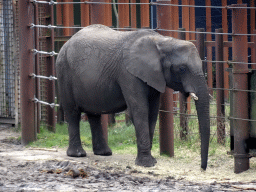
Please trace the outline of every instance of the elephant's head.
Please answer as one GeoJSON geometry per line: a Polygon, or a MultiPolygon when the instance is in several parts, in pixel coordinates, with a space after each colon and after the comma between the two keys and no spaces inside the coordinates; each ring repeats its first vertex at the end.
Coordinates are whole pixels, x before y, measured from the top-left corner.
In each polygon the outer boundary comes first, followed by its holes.
{"type": "Polygon", "coordinates": [[[167,86],[186,95],[192,95],[196,103],[196,107],[198,115],[201,138],[201,168],[206,169],[207,165],[209,142],[210,129],[209,110],[209,94],[202,68],[202,62],[196,48],[193,43],[169,37],[165,37],[160,35],[155,35],[153,36],[145,36],[138,39],[130,46],[128,54],[129,62],[126,63],[128,71],[145,82],[150,86],[163,93],[166,87],[167,86]]]}

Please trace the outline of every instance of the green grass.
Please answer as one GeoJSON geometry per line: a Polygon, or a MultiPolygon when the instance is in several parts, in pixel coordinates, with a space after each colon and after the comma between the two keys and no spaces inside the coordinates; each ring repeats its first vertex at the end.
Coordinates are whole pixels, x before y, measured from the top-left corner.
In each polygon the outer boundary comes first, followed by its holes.
{"type": "MultiPolygon", "coordinates": [[[[108,143],[110,147],[114,153],[125,153],[136,154],[137,151],[136,142],[135,130],[133,125],[126,125],[124,121],[126,115],[122,114],[116,116],[117,123],[113,125],[108,128],[108,143]]],[[[200,138],[197,117],[189,117],[188,124],[189,129],[188,132],[188,136],[186,141],[180,139],[180,124],[179,115],[174,115],[174,138],[175,154],[182,153],[182,149],[188,149],[193,152],[200,153],[200,138]]],[[[60,125],[58,123],[56,126],[56,132],[54,133],[47,130],[46,126],[42,126],[38,135],[38,140],[30,144],[31,147],[41,147],[52,148],[50,147],[66,148],[68,145],[68,133],[67,124],[60,125]]],[[[209,156],[213,156],[217,153],[220,148],[229,150],[229,137],[226,137],[226,141],[225,145],[218,144],[217,139],[217,123],[216,119],[211,119],[211,132],[210,143],[209,156]]],[[[88,122],[80,122],[80,129],[81,139],[83,147],[87,148],[92,149],[92,138],[90,128],[88,122]]],[[[157,123],[153,141],[153,147],[152,151],[159,154],[159,127],[157,123]]],[[[216,105],[212,104],[210,107],[210,112],[211,116],[216,116],[216,105]]],[[[196,114],[195,104],[192,101],[191,106],[191,115],[196,114]]],[[[229,123],[226,122],[226,134],[229,135],[229,123]]],[[[229,107],[227,104],[226,109],[226,114],[229,115],[229,107]]]]}

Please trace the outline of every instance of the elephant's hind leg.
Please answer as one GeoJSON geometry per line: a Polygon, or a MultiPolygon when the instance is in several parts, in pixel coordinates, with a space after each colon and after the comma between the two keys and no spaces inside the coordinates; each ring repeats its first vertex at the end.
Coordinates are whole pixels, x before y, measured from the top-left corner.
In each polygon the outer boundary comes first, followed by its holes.
{"type": "Polygon", "coordinates": [[[65,113],[69,126],[68,124],[69,138],[69,147],[67,151],[67,155],[73,157],[85,157],[86,155],[86,153],[82,147],[80,137],[80,133],[79,124],[81,116],[81,113],[77,111],[69,111],[65,113]]]}
{"type": "Polygon", "coordinates": [[[106,142],[104,137],[103,136],[103,132],[101,124],[101,115],[97,115],[87,114],[91,129],[92,136],[93,150],[95,155],[109,156],[112,155],[112,152],[110,148],[108,147],[107,142],[106,142]]]}

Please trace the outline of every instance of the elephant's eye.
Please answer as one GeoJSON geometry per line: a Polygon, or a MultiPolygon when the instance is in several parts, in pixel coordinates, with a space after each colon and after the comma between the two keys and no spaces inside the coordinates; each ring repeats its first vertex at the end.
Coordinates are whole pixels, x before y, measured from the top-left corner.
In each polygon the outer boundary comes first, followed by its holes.
{"type": "Polygon", "coordinates": [[[184,66],[182,66],[180,68],[179,67],[180,73],[184,73],[186,71],[186,67],[184,66]]]}

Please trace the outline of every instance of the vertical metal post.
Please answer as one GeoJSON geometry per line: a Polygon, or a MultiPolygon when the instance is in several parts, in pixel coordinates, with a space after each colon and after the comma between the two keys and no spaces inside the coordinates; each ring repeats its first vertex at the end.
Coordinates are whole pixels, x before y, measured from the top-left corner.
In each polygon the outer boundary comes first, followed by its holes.
{"type": "MultiPolygon", "coordinates": [[[[149,10],[149,4],[148,5],[146,4],[142,4],[141,6],[140,4],[141,18],[141,28],[150,28],[150,20],[149,15],[150,17],[149,10]]],[[[150,0],[141,0],[141,3],[149,3],[149,1],[150,0]]]]}
{"type": "MultiPolygon", "coordinates": [[[[56,21],[57,25],[63,25],[63,11],[62,13],[63,9],[63,5],[57,5],[56,8],[56,21]]],[[[62,0],[57,0],[57,2],[62,2],[62,0]]]]}
{"type": "MultiPolygon", "coordinates": [[[[195,31],[195,22],[196,24],[195,17],[195,7],[193,7],[195,4],[195,0],[189,0],[189,5],[193,5],[190,7],[189,8],[189,24],[190,22],[189,27],[190,28],[186,30],[192,31],[195,31]]],[[[190,36],[190,40],[195,40],[195,35],[196,37],[195,33],[191,33],[190,36]]]]}
{"type": "MultiPolygon", "coordinates": [[[[104,4],[91,4],[90,19],[91,17],[91,24],[104,24],[105,14],[105,9],[104,4]]],[[[104,3],[105,0],[92,0],[92,2],[100,2],[104,3]]]]}
{"type": "MultiPolygon", "coordinates": [[[[187,140],[188,128],[188,119],[186,114],[187,112],[187,100],[184,94],[180,93],[179,94],[179,99],[180,115],[180,128],[181,126],[180,134],[180,138],[183,140],[187,140]]],[[[182,40],[185,40],[185,32],[182,32],[186,30],[183,28],[181,28],[179,33],[178,34],[178,38],[182,40]]]]}
{"type": "MultiPolygon", "coordinates": [[[[136,18],[137,20],[136,15],[136,5],[135,4],[131,4],[130,7],[131,11],[130,15],[131,13],[131,28],[137,28],[137,22],[136,18]]],[[[131,3],[136,3],[136,0],[131,0],[131,3]]]]}
{"type": "MultiPolygon", "coordinates": [[[[112,27],[112,5],[110,4],[106,4],[105,7],[105,25],[111,27],[112,27]]],[[[110,3],[113,1],[109,0],[105,0],[106,3],[110,3]]],[[[129,4],[128,7],[129,9],[129,4]]],[[[129,24],[129,19],[128,22],[129,24]]],[[[128,12],[129,14],[129,11],[128,12]]]]}
{"type": "MultiPolygon", "coordinates": [[[[250,9],[250,13],[251,11],[250,15],[250,19],[251,21],[250,25],[251,29],[251,33],[253,33],[255,29],[255,9],[250,9]]],[[[255,7],[256,3],[255,5],[255,0],[250,0],[250,7],[255,7]]]]}
{"type": "MultiPolygon", "coordinates": [[[[254,44],[254,46],[252,50],[251,51],[251,56],[252,54],[251,59],[252,63],[255,63],[256,63],[256,35],[256,31],[254,28],[253,34],[255,34],[253,37],[252,35],[252,41],[254,44]]],[[[252,65],[252,69],[256,69],[256,65],[254,64],[252,65]]]]}
{"type": "Polygon", "coordinates": [[[32,141],[36,140],[36,134],[37,130],[35,128],[35,106],[32,100],[35,94],[35,81],[29,77],[29,73],[30,74],[34,72],[33,58],[33,54],[29,51],[34,48],[33,39],[33,30],[29,28],[30,23],[33,23],[34,8],[32,3],[26,0],[19,0],[19,18],[20,22],[19,26],[20,56],[19,60],[20,66],[20,76],[21,110],[21,123],[22,135],[21,142],[25,145],[32,141]]]}
{"type": "MultiPolygon", "coordinates": [[[[48,130],[56,132],[55,131],[55,108],[51,108],[50,106],[47,106],[47,122],[48,130]]],[[[46,84],[47,95],[48,103],[55,103],[55,81],[52,81],[48,80],[46,84]]],[[[46,71],[47,76],[55,76],[54,56],[48,56],[46,60],[47,64],[46,68],[47,72],[46,71]]],[[[49,26],[49,24],[53,26],[54,24],[54,20],[53,5],[47,5],[46,7],[45,5],[46,12],[48,16],[46,20],[46,22],[49,26]]],[[[47,50],[54,51],[54,29],[49,29],[49,37],[46,38],[46,42],[47,50]]]]}
{"type": "MultiPolygon", "coordinates": [[[[207,62],[207,83],[210,90],[211,95],[213,92],[212,87],[213,89],[213,84],[212,67],[212,62],[207,62]]],[[[211,9],[212,8],[208,7],[206,9],[206,32],[211,32],[212,27],[211,26],[211,9]]],[[[207,52],[207,60],[212,60],[212,48],[211,46],[207,46],[206,48],[207,52]]],[[[206,34],[206,41],[211,41],[212,39],[211,34],[206,34]]],[[[211,0],[206,0],[205,5],[207,6],[211,6],[211,0]]]]}
{"type": "MultiPolygon", "coordinates": [[[[218,89],[217,90],[217,137],[218,143],[223,144],[225,144],[225,111],[224,94],[224,90],[218,89]]],[[[216,34],[215,41],[215,47],[216,61],[223,61],[223,47],[224,49],[223,42],[223,35],[219,34],[216,34]]],[[[223,67],[224,69],[224,63],[221,63],[217,62],[216,65],[216,87],[219,88],[224,88],[224,72],[223,67]]],[[[223,29],[216,29],[215,33],[223,33],[223,29]]]]}
{"type": "MultiPolygon", "coordinates": [[[[63,25],[66,27],[74,26],[73,25],[74,21],[73,12],[73,4],[63,4],[63,25]]],[[[72,29],[69,28],[64,28],[63,31],[64,36],[71,36],[73,32],[72,33],[72,29]]],[[[63,2],[69,2],[69,0],[63,0],[63,2]]]]}
{"type": "MultiPolygon", "coordinates": [[[[222,25],[223,31],[224,33],[228,33],[228,28],[227,13],[227,9],[222,9],[222,25]]],[[[228,68],[228,64],[226,63],[224,63],[224,88],[227,89],[229,88],[229,75],[228,71],[225,70],[228,68]]],[[[227,61],[228,59],[228,54],[229,52],[228,47],[224,47],[224,61],[227,61]]],[[[228,100],[229,96],[229,94],[228,90],[225,90],[224,92],[225,96],[225,100],[228,100]]],[[[222,6],[227,6],[227,0],[222,0],[222,6]]],[[[228,35],[224,35],[223,38],[224,41],[228,41],[228,35]]]]}
{"type": "MultiPolygon", "coordinates": [[[[36,103],[35,106],[35,126],[38,134],[40,131],[40,123],[41,111],[41,107],[40,103],[36,103]]],[[[35,96],[36,98],[40,98],[40,82],[39,78],[36,78],[35,81],[35,96]]],[[[37,28],[34,29],[35,48],[35,49],[39,50],[39,29],[37,28]]],[[[39,23],[38,4],[37,3],[35,4],[34,5],[34,21],[35,25],[38,25],[39,23]]],[[[39,56],[37,53],[35,56],[35,74],[40,74],[39,60],[39,56]]]]}
{"type": "MultiPolygon", "coordinates": [[[[105,12],[104,14],[105,9],[105,5],[103,4],[91,4],[91,13],[90,11],[91,24],[105,24],[105,12]]],[[[108,123],[108,114],[102,114],[101,117],[101,122],[102,126],[103,134],[104,137],[106,142],[108,141],[108,129],[107,131],[108,123]]],[[[103,2],[106,0],[91,0],[94,2],[103,2]]]]}
{"type": "MultiPolygon", "coordinates": [[[[182,28],[185,28],[186,31],[189,31],[190,29],[190,21],[189,16],[190,18],[189,11],[189,7],[184,6],[183,8],[182,6],[182,28]]],[[[189,0],[182,0],[182,5],[189,5],[189,0]]],[[[190,40],[190,33],[186,33],[186,40],[190,40]]]]}
{"type": "MultiPolygon", "coordinates": [[[[247,36],[237,35],[236,34],[247,34],[247,9],[240,9],[237,7],[246,7],[246,4],[239,4],[231,6],[235,8],[232,10],[232,30],[234,35],[233,40],[232,52],[234,62],[248,62],[248,47],[247,36]]],[[[234,118],[248,119],[248,107],[249,109],[248,100],[248,93],[244,91],[238,91],[241,90],[248,90],[248,79],[247,75],[248,71],[248,65],[242,64],[234,63],[233,72],[234,79],[233,86],[235,90],[233,94],[234,100],[234,107],[233,105],[234,113],[234,118]]],[[[246,150],[245,146],[245,142],[249,137],[249,124],[247,120],[234,119],[234,150],[235,164],[235,168],[234,172],[239,173],[245,171],[249,168],[249,157],[246,150]]]]}
{"type": "MultiPolygon", "coordinates": [[[[161,95],[161,105],[159,117],[159,121],[160,141],[160,153],[163,154],[167,154],[171,157],[174,156],[174,143],[173,122],[173,90],[167,87],[165,93],[161,95]],[[171,112],[166,112],[166,111],[170,111],[171,112]]],[[[160,29],[169,29],[171,28],[170,24],[171,10],[171,6],[169,6],[157,5],[157,27],[160,29]]],[[[170,35],[170,32],[159,32],[163,35],[170,35]]],[[[161,3],[168,4],[172,3],[169,1],[161,1],[161,3]]]]}
{"type": "MultiPolygon", "coordinates": [[[[81,11],[81,25],[82,27],[86,27],[86,26],[90,25],[90,21],[89,8],[89,4],[85,3],[80,5],[82,6],[80,7],[81,11]]],[[[82,2],[84,2],[84,0],[79,0],[82,2]]]]}
{"type": "MultiPolygon", "coordinates": [[[[118,4],[118,11],[119,23],[119,27],[122,28],[128,27],[130,26],[129,21],[129,5],[127,4],[118,4]]],[[[130,1],[124,0],[119,0],[119,3],[127,3],[130,1]]]]}
{"type": "MultiPolygon", "coordinates": [[[[204,28],[199,28],[195,30],[197,31],[195,32],[200,32],[198,33],[196,35],[196,46],[198,50],[201,60],[204,60],[205,58],[204,59],[205,55],[205,44],[204,33],[199,33],[202,32],[204,32],[204,28]]],[[[205,74],[206,71],[206,63],[203,62],[203,70],[205,74]]]]}

